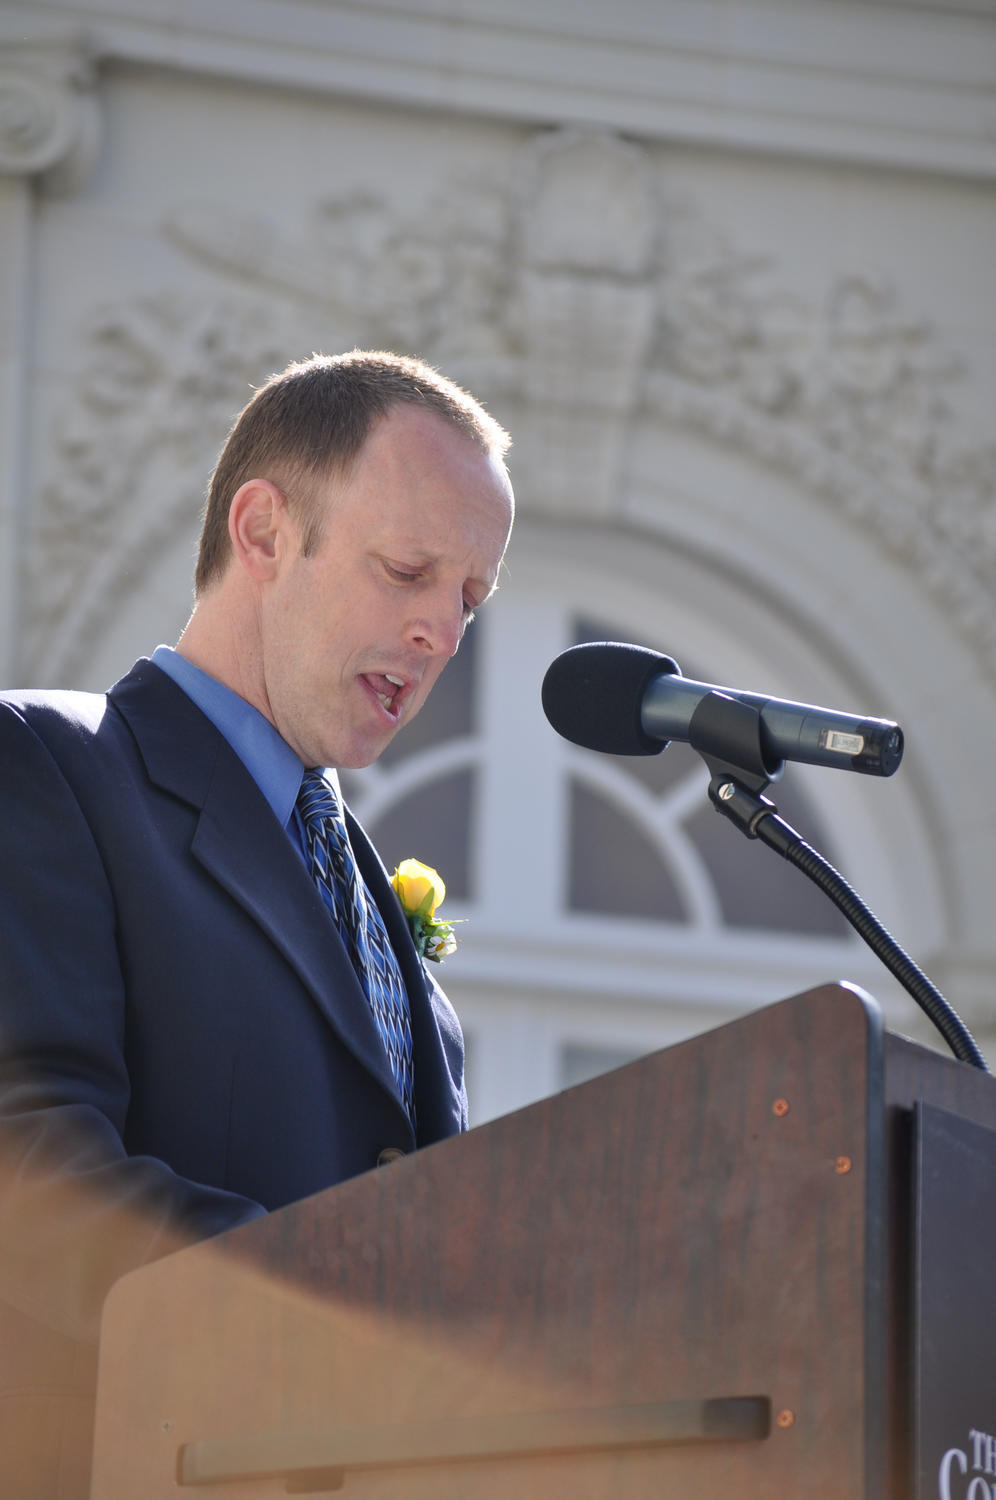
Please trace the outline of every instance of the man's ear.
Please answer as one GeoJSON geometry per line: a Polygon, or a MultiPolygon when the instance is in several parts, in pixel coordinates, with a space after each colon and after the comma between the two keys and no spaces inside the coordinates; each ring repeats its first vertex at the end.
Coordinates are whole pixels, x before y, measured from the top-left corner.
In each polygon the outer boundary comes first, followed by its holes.
{"type": "Polygon", "coordinates": [[[253,580],[260,583],[272,580],[290,547],[293,524],[286,498],[278,486],[266,479],[251,479],[242,485],[233,498],[229,511],[228,529],[235,558],[253,580]]]}

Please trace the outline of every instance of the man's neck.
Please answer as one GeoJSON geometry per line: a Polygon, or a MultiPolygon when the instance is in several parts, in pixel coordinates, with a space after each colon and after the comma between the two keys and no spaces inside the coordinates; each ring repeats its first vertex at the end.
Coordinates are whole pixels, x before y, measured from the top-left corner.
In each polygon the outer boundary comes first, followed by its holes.
{"type": "Polygon", "coordinates": [[[243,698],[273,723],[267,704],[257,643],[258,637],[254,619],[239,600],[229,598],[222,582],[195,603],[195,607],[175,647],[180,656],[243,698]]]}

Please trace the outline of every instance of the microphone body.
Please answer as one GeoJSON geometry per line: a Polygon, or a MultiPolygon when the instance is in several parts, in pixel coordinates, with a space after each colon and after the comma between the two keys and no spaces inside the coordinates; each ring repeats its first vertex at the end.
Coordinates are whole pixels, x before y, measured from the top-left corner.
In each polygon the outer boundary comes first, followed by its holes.
{"type": "Polygon", "coordinates": [[[899,766],[903,751],[903,733],[893,721],[842,713],[822,707],[724,688],[683,678],[673,659],[641,647],[612,643],[596,643],[574,647],[558,656],[548,670],[543,685],[543,707],[552,726],[565,737],[581,746],[618,754],[650,754],[660,752],[669,740],[690,741],[692,719],[700,703],[712,693],[744,703],[758,712],[761,749],[774,777],[785,760],[846,769],[877,776],[891,776],[899,766]]]}
{"type": "Polygon", "coordinates": [[[766,761],[791,761],[846,769],[887,777],[897,769],[902,755],[902,732],[896,723],[838,712],[818,706],[722,688],[672,675],[662,675],[649,682],[641,707],[641,724],[652,739],[689,741],[691,719],[701,700],[713,692],[755,708],[760,716],[760,742],[766,761]]]}

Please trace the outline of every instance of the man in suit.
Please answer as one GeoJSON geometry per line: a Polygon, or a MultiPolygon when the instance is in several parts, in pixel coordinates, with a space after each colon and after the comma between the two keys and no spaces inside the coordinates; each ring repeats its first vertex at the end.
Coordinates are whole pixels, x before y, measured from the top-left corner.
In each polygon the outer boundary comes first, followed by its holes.
{"type": "Polygon", "coordinates": [[[0,1356],[0,1497],[85,1496],[96,1334],[102,1298],[117,1275],[183,1244],[224,1230],[466,1127],[462,1039],[454,1012],[420,961],[378,855],[346,810],[344,842],[323,822],[318,844],[302,788],[327,798],[337,768],[369,765],[421,706],[473,613],[494,590],[513,515],[503,431],[469,396],[416,360],[358,353],[294,365],[259,389],[233,426],[210,485],[197,569],[195,610],[177,646],[141,661],[105,695],[24,691],[0,701],[0,1356]]]}

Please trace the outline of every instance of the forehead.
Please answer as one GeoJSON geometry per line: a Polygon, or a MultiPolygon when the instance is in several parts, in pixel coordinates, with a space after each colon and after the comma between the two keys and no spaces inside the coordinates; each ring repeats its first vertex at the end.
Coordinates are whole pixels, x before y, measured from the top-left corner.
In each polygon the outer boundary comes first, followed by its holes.
{"type": "Polygon", "coordinates": [[[390,532],[442,541],[449,534],[497,550],[499,560],[511,525],[513,504],[511,486],[501,456],[484,450],[473,437],[436,413],[411,406],[397,406],[374,424],[349,473],[330,487],[329,523],[363,530],[372,537],[390,532]]]}

